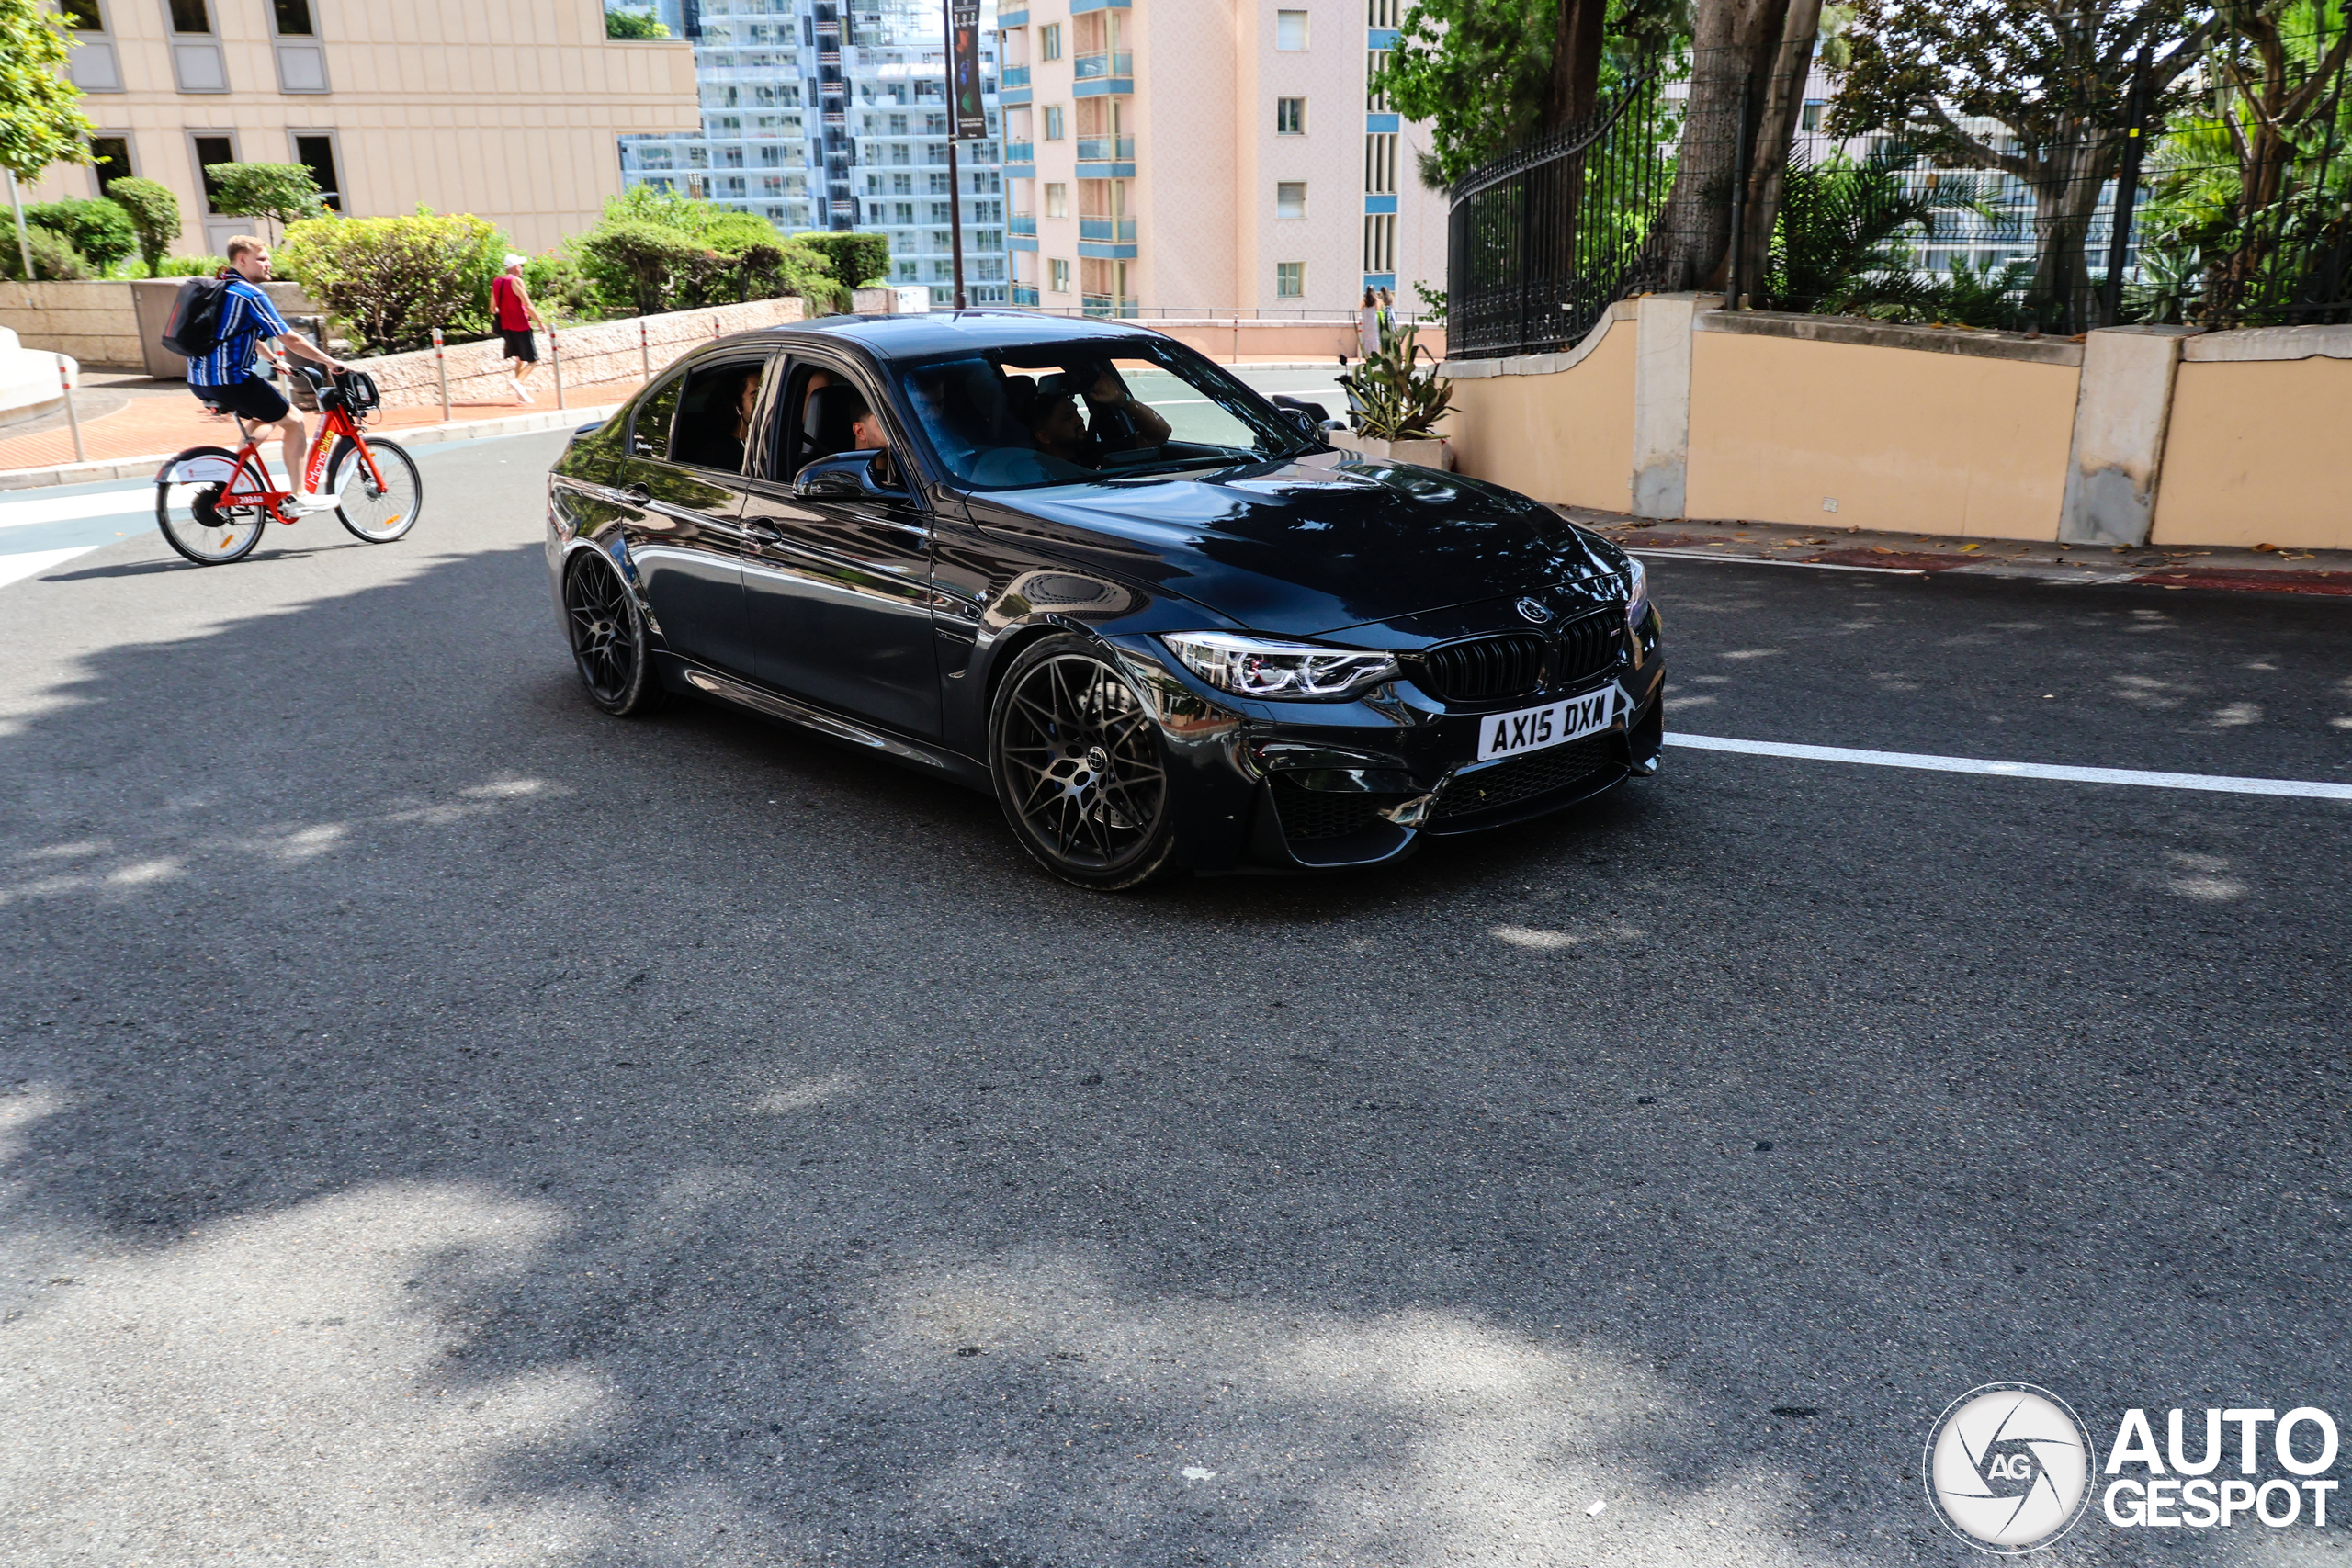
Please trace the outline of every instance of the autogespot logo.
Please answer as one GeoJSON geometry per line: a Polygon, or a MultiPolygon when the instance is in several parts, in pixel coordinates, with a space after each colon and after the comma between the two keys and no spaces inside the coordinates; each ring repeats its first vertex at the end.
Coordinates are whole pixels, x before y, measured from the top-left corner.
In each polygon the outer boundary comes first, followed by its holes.
{"type": "Polygon", "coordinates": [[[1972,1390],[1948,1407],[1930,1431],[1923,1459],[1924,1480],[1931,1504],[1946,1527],[1970,1545],[1996,1554],[2022,1554],[2051,1545],[2073,1528],[2085,1512],[2091,1462],[2088,1433],[2068,1405],[2046,1390],[2022,1383],[1996,1383],[1972,1390]]]}

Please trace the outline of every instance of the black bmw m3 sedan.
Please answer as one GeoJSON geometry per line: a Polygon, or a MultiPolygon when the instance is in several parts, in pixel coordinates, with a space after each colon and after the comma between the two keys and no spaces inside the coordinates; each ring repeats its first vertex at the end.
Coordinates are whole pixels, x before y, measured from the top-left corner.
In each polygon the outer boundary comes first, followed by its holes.
{"type": "Polygon", "coordinates": [[[880,318],[838,317],[722,341],[668,367],[617,415],[580,432],[550,474],[548,557],[561,620],[587,694],[609,715],[642,714],[670,693],[711,696],[994,793],[1023,847],[1053,874],[1091,888],[1129,888],[1177,869],[1362,866],[1403,856],[1423,837],[1490,829],[1564,807],[1655,771],[1662,739],[1660,630],[1639,562],[1532,500],[1461,476],[1333,450],[1310,415],[1273,406],[1217,365],[1167,337],[1123,323],[975,310],[880,318]]]}

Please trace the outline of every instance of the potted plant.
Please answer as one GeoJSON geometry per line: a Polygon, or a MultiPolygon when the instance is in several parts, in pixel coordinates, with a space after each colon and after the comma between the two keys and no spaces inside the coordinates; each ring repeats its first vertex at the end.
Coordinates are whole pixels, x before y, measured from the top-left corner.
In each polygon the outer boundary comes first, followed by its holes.
{"type": "Polygon", "coordinates": [[[1437,374],[1436,364],[1418,365],[1417,328],[1396,329],[1382,324],[1379,354],[1365,357],[1355,370],[1337,379],[1350,394],[1358,428],[1353,431],[1332,430],[1326,436],[1333,446],[1364,455],[1445,468],[1445,445],[1434,427],[1449,413],[1453,387],[1437,374]]]}

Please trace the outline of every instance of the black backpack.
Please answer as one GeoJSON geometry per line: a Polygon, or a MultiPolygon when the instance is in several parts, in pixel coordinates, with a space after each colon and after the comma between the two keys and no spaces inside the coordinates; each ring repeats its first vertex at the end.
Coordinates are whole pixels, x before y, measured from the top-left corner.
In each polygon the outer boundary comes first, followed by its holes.
{"type": "Polygon", "coordinates": [[[228,288],[227,280],[195,276],[181,287],[159,344],[164,349],[185,358],[198,358],[211,352],[217,345],[222,302],[228,288]]]}

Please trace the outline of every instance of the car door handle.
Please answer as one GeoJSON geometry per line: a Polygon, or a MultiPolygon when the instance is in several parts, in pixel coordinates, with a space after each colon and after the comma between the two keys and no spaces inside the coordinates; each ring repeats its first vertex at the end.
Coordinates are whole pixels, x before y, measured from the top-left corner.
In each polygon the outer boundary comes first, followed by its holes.
{"type": "Polygon", "coordinates": [[[617,493],[619,499],[630,504],[640,505],[649,504],[652,499],[651,493],[648,488],[640,484],[632,484],[622,488],[617,493]]]}

